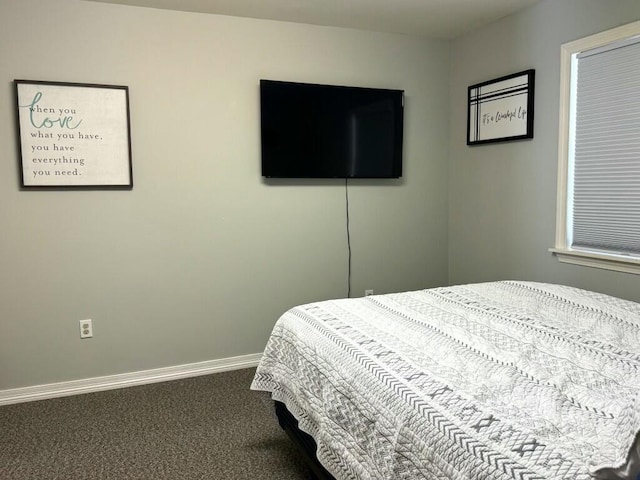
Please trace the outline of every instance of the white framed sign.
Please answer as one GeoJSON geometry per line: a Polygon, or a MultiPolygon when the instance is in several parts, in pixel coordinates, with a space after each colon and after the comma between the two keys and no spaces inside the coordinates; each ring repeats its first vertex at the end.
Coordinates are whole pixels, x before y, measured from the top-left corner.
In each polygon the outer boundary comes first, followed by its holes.
{"type": "Polygon", "coordinates": [[[533,138],[534,99],[535,70],[531,69],[473,85],[468,88],[467,145],[473,145],[527,139],[533,138]]]}
{"type": "Polygon", "coordinates": [[[15,80],[22,188],[116,188],[129,189],[133,188],[130,132],[128,86],[119,86],[22,80],[15,80]]]}

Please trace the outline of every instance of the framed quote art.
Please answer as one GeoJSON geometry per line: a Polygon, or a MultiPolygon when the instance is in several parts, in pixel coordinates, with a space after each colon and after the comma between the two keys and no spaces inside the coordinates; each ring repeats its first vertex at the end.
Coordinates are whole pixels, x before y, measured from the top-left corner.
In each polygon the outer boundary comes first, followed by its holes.
{"type": "Polygon", "coordinates": [[[534,100],[535,70],[531,69],[473,85],[468,88],[467,145],[475,145],[533,138],[534,100]]]}
{"type": "Polygon", "coordinates": [[[22,80],[15,80],[21,180],[23,188],[114,188],[129,189],[133,188],[129,111],[128,86],[119,86],[22,80]]]}

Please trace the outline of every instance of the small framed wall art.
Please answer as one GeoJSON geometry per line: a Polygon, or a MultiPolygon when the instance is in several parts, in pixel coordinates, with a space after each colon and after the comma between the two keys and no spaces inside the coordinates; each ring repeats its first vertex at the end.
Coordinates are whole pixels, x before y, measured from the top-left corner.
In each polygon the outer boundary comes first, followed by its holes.
{"type": "Polygon", "coordinates": [[[23,80],[15,80],[17,118],[22,188],[40,188],[129,189],[133,188],[129,110],[128,86],[119,86],[23,80]]]}
{"type": "Polygon", "coordinates": [[[468,93],[467,145],[476,145],[533,138],[534,102],[535,70],[531,69],[469,86],[468,93]]]}

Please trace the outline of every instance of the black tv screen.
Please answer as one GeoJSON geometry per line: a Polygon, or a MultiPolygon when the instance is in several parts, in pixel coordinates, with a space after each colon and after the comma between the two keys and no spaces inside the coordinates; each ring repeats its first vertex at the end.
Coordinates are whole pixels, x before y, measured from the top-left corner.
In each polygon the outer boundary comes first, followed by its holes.
{"type": "Polygon", "coordinates": [[[264,80],[260,80],[262,176],[273,178],[398,178],[402,176],[403,119],[403,90],[396,90],[312,84],[264,80]]]}

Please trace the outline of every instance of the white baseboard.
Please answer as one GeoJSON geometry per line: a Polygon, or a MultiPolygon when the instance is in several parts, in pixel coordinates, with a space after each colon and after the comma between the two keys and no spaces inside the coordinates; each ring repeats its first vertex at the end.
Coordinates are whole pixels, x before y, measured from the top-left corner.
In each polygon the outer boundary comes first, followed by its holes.
{"type": "Polygon", "coordinates": [[[253,367],[257,366],[262,355],[261,353],[240,356],[156,369],[63,382],[12,389],[0,390],[0,406],[5,405],[101,391],[161,382],[253,367]]]}

